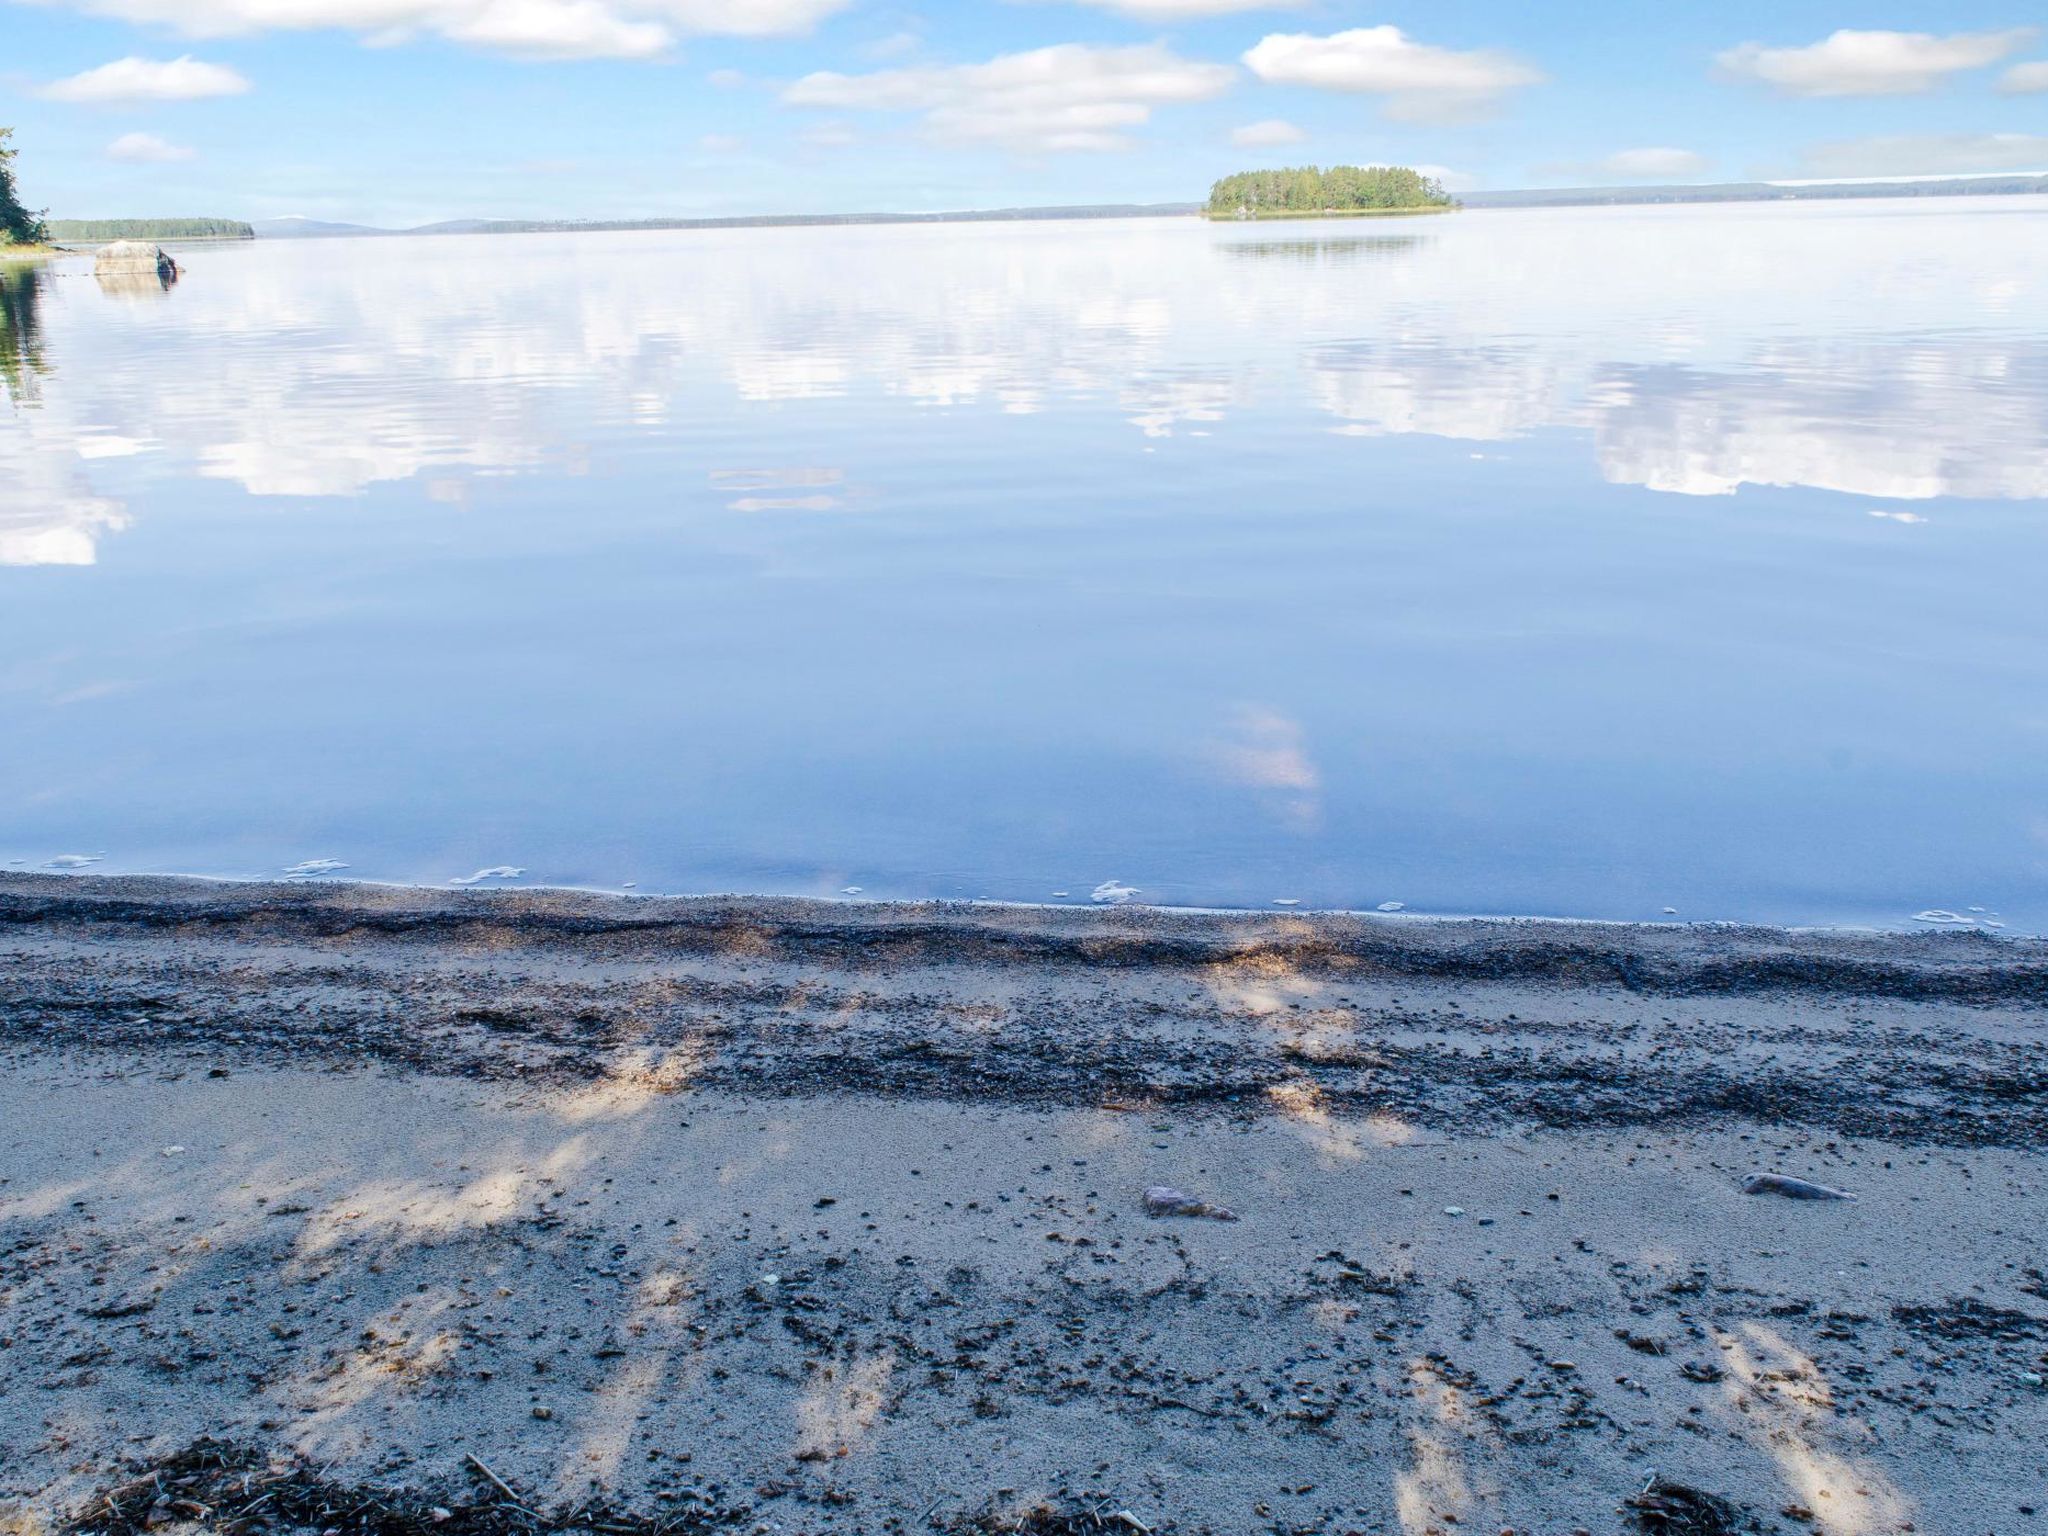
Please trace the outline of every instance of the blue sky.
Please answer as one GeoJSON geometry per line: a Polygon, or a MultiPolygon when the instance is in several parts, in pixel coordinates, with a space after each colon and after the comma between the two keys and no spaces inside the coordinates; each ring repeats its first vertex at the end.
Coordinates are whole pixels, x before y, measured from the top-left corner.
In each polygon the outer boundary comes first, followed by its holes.
{"type": "Polygon", "coordinates": [[[1270,163],[1391,162],[1442,168],[1454,188],[2048,169],[2048,35],[2037,0],[1740,0],[1659,7],[1639,0],[1403,0],[1262,5],[1240,0],[206,0],[0,0],[0,124],[14,124],[25,198],[62,216],[293,214],[396,225],[464,215],[563,217],[798,212],[1196,199],[1224,172],[1270,163]]]}

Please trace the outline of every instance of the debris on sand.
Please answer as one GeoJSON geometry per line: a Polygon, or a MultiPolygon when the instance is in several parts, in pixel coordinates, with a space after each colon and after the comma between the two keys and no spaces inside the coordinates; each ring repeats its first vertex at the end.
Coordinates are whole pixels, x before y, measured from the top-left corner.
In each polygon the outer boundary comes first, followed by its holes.
{"type": "Polygon", "coordinates": [[[1149,1186],[1144,1190],[1143,1203],[1146,1213],[1153,1217],[1181,1216],[1233,1222],[1239,1219],[1231,1209],[1199,1199],[1171,1186],[1149,1186]]]}
{"type": "Polygon", "coordinates": [[[1858,1197],[1852,1193],[1794,1177],[1772,1173],[1751,1175],[1742,1186],[1742,1192],[1748,1195],[1773,1194],[1788,1198],[1806,1200],[1834,1200],[1855,1201],[1858,1197]]]}
{"type": "Polygon", "coordinates": [[[1639,1530],[1657,1536],[1734,1536],[1739,1530],[1737,1509],[1726,1500],[1694,1488],[1653,1478],[1643,1493],[1626,1501],[1639,1530]]]}
{"type": "Polygon", "coordinates": [[[554,1510],[524,1498],[476,1457],[466,1459],[476,1486],[462,1499],[445,1490],[438,1500],[411,1489],[348,1485],[324,1479],[303,1459],[270,1457],[249,1447],[203,1438],[185,1450],[149,1464],[134,1477],[92,1498],[75,1518],[56,1528],[56,1536],[141,1536],[170,1524],[225,1534],[283,1529],[360,1536],[551,1536],[555,1533],[601,1531],[623,1536],[694,1536],[744,1523],[753,1513],[747,1506],[718,1506],[697,1493],[688,1505],[668,1506],[657,1520],[591,1504],[554,1510]]]}
{"type": "Polygon", "coordinates": [[[1150,1536],[1154,1528],[1110,1498],[1092,1495],[1036,1503],[1022,1509],[992,1510],[942,1528],[959,1536],[1093,1536],[1097,1533],[1117,1533],[1121,1536],[1150,1536]]]}

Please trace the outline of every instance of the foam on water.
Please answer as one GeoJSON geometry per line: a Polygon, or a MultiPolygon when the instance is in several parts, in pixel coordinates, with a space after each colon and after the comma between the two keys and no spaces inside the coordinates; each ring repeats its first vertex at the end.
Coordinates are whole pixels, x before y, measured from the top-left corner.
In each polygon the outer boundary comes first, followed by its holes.
{"type": "Polygon", "coordinates": [[[286,878],[309,878],[330,874],[350,867],[346,862],[328,858],[306,860],[286,867],[281,871],[286,878]]]}

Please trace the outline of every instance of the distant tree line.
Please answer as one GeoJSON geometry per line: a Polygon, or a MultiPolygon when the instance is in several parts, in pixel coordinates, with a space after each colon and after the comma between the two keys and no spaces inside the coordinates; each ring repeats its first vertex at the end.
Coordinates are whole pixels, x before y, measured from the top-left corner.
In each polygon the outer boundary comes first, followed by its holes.
{"type": "Polygon", "coordinates": [[[154,219],[48,220],[48,238],[61,241],[108,241],[122,239],[155,240],[213,238],[254,239],[254,231],[247,222],[207,218],[158,218],[154,219]]]}
{"type": "Polygon", "coordinates": [[[1439,181],[1407,167],[1308,166],[1237,173],[1218,180],[1212,187],[1206,210],[1213,216],[1232,216],[1241,210],[1251,215],[1412,209],[1453,206],[1439,181]]]}
{"type": "Polygon", "coordinates": [[[414,234],[501,234],[630,232],[814,226],[877,225],[1187,216],[1200,211],[1199,205],[1188,203],[1024,207],[918,213],[861,212],[838,214],[787,214],[704,217],[657,217],[609,220],[527,220],[501,219],[445,221],[396,232],[414,234]]]}
{"type": "Polygon", "coordinates": [[[13,132],[11,128],[0,127],[0,246],[12,245],[35,246],[45,242],[47,234],[41,215],[29,211],[20,200],[14,178],[13,162],[17,152],[8,143],[13,132]]]}
{"type": "Polygon", "coordinates": [[[2010,175],[1961,177],[1917,181],[1798,184],[1742,183],[1527,189],[1485,191],[1466,194],[1462,201],[1472,207],[1549,207],[1664,203],[1668,204],[1773,201],[2048,194],[2048,174],[2015,173],[2010,175]]]}

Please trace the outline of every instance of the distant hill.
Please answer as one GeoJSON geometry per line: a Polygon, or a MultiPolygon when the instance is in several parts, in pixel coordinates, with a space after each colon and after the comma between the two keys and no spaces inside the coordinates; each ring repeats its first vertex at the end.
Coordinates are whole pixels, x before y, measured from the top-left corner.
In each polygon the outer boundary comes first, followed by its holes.
{"type": "Polygon", "coordinates": [[[381,234],[392,232],[365,225],[324,221],[298,216],[284,217],[253,221],[252,228],[257,237],[266,239],[381,234]]]}
{"type": "Polygon", "coordinates": [[[1562,188],[1464,192],[1458,200],[1471,208],[1693,203],[2032,194],[2048,194],[2048,175],[2017,174],[1883,182],[1745,183],[1697,185],[1562,188]]]}
{"type": "Polygon", "coordinates": [[[47,221],[50,238],[58,242],[94,242],[119,240],[254,239],[253,227],[246,222],[207,218],[86,219],[52,219],[47,221]]]}

